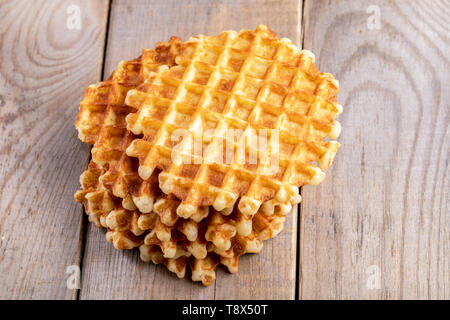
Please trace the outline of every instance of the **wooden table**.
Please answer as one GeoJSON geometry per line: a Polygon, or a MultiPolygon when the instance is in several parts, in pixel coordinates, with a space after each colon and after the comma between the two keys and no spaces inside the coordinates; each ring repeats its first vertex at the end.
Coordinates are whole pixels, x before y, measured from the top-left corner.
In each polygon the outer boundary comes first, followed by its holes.
{"type": "Polygon", "coordinates": [[[0,298],[39,299],[327,299],[450,299],[449,171],[450,121],[450,3],[446,1],[356,1],[242,0],[214,1],[204,0],[118,1],[87,0],[47,1],[1,1],[0,8],[0,298]],[[175,35],[184,38],[201,33],[212,35],[227,29],[253,28],[263,22],[282,36],[291,38],[297,45],[314,52],[319,69],[335,74],[340,81],[339,101],[345,107],[340,119],[343,129],[339,139],[342,145],[325,181],[319,186],[301,188],[303,201],[299,209],[289,215],[283,234],[265,244],[261,254],[242,257],[239,274],[231,275],[220,269],[215,284],[206,288],[187,279],[179,280],[162,266],[140,262],[136,251],[119,252],[104,240],[104,232],[87,223],[80,204],[73,202],[73,195],[79,186],[78,178],[89,160],[90,148],[79,141],[73,123],[85,87],[108,76],[120,60],[137,57],[142,49],[175,35]],[[75,269],[81,267],[81,290],[71,289],[66,284],[75,269]]]}

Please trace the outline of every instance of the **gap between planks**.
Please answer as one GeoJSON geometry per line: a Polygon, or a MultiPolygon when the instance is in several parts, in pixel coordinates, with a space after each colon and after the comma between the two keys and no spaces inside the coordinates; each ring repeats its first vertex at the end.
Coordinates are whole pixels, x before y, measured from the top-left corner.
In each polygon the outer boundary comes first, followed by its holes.
{"type": "MultiPolygon", "coordinates": [[[[296,243],[296,264],[295,287],[295,291],[294,300],[299,300],[300,298],[299,291],[300,293],[301,279],[301,251],[301,226],[302,207],[300,202],[297,206],[297,226],[296,243]]],[[[304,49],[305,27],[305,8],[306,0],[299,0],[298,17],[298,29],[299,37],[297,45],[302,50],[304,49]]],[[[300,196],[303,196],[302,192],[304,188],[300,187],[300,196]]]]}
{"type": "MultiPolygon", "coordinates": [[[[105,67],[107,47],[108,41],[110,22],[112,3],[113,0],[105,0],[105,18],[104,16],[105,25],[103,35],[104,39],[103,43],[103,47],[99,54],[99,77],[97,81],[105,81],[105,67]]],[[[83,205],[80,210],[83,217],[81,227],[80,226],[79,249],[78,263],[80,270],[80,277],[83,273],[83,267],[85,264],[85,249],[87,241],[88,227],[89,221],[83,205]]],[[[72,300],[80,300],[81,287],[80,289],[73,289],[72,296],[72,300]]],[[[87,168],[89,163],[91,159],[91,154],[89,151],[89,155],[86,161],[85,168],[87,168]]],[[[82,277],[80,281],[83,281],[82,277]]]]}

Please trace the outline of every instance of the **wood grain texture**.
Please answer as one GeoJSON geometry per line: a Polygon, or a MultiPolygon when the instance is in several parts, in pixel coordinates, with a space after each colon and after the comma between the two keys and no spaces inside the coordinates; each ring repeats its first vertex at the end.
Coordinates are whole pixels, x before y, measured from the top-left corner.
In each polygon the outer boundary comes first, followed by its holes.
{"type": "MultiPolygon", "coordinates": [[[[80,299],[276,299],[295,299],[296,243],[296,212],[288,216],[283,233],[275,239],[266,242],[261,254],[244,256],[240,262],[239,273],[232,275],[221,269],[217,271],[217,281],[207,289],[196,283],[192,283],[188,276],[181,281],[163,267],[139,261],[138,251],[119,252],[106,242],[102,231],[89,225],[80,299]]],[[[187,40],[191,35],[202,34],[212,35],[228,29],[254,28],[261,23],[267,24],[281,36],[288,37],[300,44],[301,2],[295,0],[283,1],[279,0],[273,1],[240,0],[236,1],[183,1],[169,0],[167,1],[113,1],[111,12],[109,36],[107,48],[105,75],[109,74],[122,59],[128,59],[138,56],[145,47],[153,47],[156,42],[168,39],[173,34],[187,40]]]]}
{"type": "Polygon", "coordinates": [[[450,299],[449,166],[450,135],[449,128],[450,119],[449,30],[450,3],[443,1],[307,1],[305,7],[305,30],[304,47],[315,52],[319,68],[333,73],[340,81],[340,102],[345,107],[340,119],[343,129],[340,139],[342,146],[325,182],[318,187],[305,187],[303,194],[300,240],[301,261],[299,297],[306,299],[450,299]],[[380,10],[381,29],[368,29],[367,20],[374,12],[366,13],[370,5],[377,5],[380,10]],[[376,285],[377,269],[380,277],[379,290],[376,285]]]}
{"type": "Polygon", "coordinates": [[[78,141],[73,124],[84,89],[89,83],[97,81],[99,77],[99,53],[103,53],[105,22],[105,1],[0,1],[0,211],[0,299],[55,299],[72,298],[73,292],[66,287],[66,268],[70,265],[78,265],[80,258],[80,247],[81,209],[73,200],[73,193],[78,187],[78,178],[87,163],[89,149],[78,141]],[[81,30],[68,30],[66,26],[68,5],[77,5],[81,10],[81,30]]]}

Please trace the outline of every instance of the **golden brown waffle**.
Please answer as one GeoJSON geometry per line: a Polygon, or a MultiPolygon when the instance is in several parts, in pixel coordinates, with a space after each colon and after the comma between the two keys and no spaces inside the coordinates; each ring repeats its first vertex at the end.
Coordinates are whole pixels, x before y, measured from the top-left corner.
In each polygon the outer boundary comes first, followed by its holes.
{"type": "Polygon", "coordinates": [[[154,50],[146,49],[139,58],[129,61],[122,61],[107,81],[88,87],[80,106],[80,110],[75,124],[78,130],[80,139],[85,142],[94,145],[92,152],[92,158],[94,162],[106,169],[101,179],[105,187],[116,196],[124,199],[123,206],[132,211],[137,207],[143,212],[150,212],[156,195],[151,185],[157,178],[157,173],[150,179],[143,181],[137,174],[137,162],[126,155],[125,151],[131,141],[136,137],[126,129],[125,117],[132,111],[136,111],[123,103],[127,92],[140,84],[158,67],[162,65],[173,65],[181,42],[179,38],[173,37],[167,42],[159,42],[154,50]]]}
{"type": "Polygon", "coordinates": [[[92,152],[93,160],[80,178],[83,189],[76,193],[75,198],[84,204],[89,220],[106,229],[106,239],[120,250],[139,247],[142,260],[163,264],[179,277],[184,277],[189,265],[193,280],[209,285],[215,280],[215,268],[221,263],[231,272],[238,272],[238,258],[245,253],[257,253],[262,249],[263,241],[275,237],[282,229],[286,214],[301,200],[297,188],[305,183],[318,184],[324,177],[324,171],[330,166],[339,145],[336,141],[324,141],[326,137],[336,139],[340,132],[340,125],[334,119],[343,109],[336,101],[338,83],[330,74],[320,73],[314,65],[314,56],[308,51],[299,52],[289,40],[279,38],[265,26],[259,26],[255,31],[225,32],[215,37],[198,36],[185,43],[174,37],[168,43],[159,43],[154,50],[145,50],[139,59],[122,62],[108,80],[86,90],[76,123],[80,140],[94,145],[92,152]],[[269,145],[264,149],[255,138],[257,134],[279,139],[279,147],[269,145]],[[266,170],[274,154],[279,154],[278,169],[270,174],[266,170]],[[171,135],[184,128],[188,134],[179,145],[171,135]],[[191,160],[191,164],[174,162],[173,155],[183,160],[191,160]],[[231,157],[225,147],[228,143],[233,152],[231,157]],[[256,163],[250,163],[251,154],[256,157],[256,163]],[[202,148],[200,154],[196,148],[199,144],[202,148]],[[233,136],[227,135],[234,128],[233,136]]]}
{"type": "Polygon", "coordinates": [[[336,101],[338,82],[331,74],[319,72],[314,63],[314,55],[308,51],[298,51],[289,39],[279,38],[265,26],[259,26],[255,31],[244,30],[240,32],[226,31],[217,36],[197,36],[182,44],[180,54],[175,60],[177,65],[172,67],[161,67],[147,79],[144,84],[128,92],[126,104],[139,111],[127,116],[128,130],[144,137],[135,139],[127,149],[128,156],[139,158],[139,177],[149,179],[156,168],[160,169],[159,184],[163,192],[174,195],[182,201],[176,212],[180,217],[189,218],[202,206],[212,206],[219,211],[231,209],[239,198],[239,210],[246,215],[254,215],[265,201],[273,200],[263,208],[270,211],[276,205],[284,204],[293,205],[300,201],[298,187],[307,184],[319,184],[325,176],[324,172],[331,164],[339,145],[337,141],[324,141],[326,137],[336,139],[340,132],[340,124],[334,119],[343,109],[336,101]],[[266,133],[269,138],[278,136],[279,148],[272,144],[264,150],[259,144],[250,143],[256,134],[266,133]],[[188,133],[188,138],[180,144],[172,139],[179,129],[188,133]],[[268,173],[268,164],[274,155],[279,155],[277,171],[268,173]],[[223,150],[227,143],[231,143],[233,154],[230,162],[220,161],[227,156],[223,150]],[[250,154],[257,155],[257,164],[250,163],[250,154]],[[228,137],[231,128],[240,134],[236,137],[228,137]],[[196,146],[201,145],[203,153],[196,152],[196,146]],[[179,162],[173,161],[173,155],[178,156],[179,162]],[[241,158],[243,149],[246,159],[241,158]]]}

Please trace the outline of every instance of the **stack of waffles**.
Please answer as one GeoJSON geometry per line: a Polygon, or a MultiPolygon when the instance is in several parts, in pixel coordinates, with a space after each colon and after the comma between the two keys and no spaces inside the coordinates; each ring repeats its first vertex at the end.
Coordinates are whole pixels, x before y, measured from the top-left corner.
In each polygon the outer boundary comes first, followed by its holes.
{"type": "Polygon", "coordinates": [[[340,132],[340,125],[335,119],[343,110],[337,102],[338,82],[331,74],[320,72],[314,64],[314,55],[309,51],[297,49],[290,40],[278,37],[266,26],[261,25],[254,30],[226,31],[216,36],[196,36],[184,42],[174,36],[167,42],[158,43],[154,49],[146,49],[138,59],[122,62],[107,81],[87,87],[76,122],[80,140],[93,146],[91,163],[80,177],[82,188],[74,197],[83,204],[91,222],[106,229],[106,238],[119,250],[139,248],[142,260],[163,264],[181,279],[189,266],[193,280],[209,286],[215,279],[215,269],[220,263],[233,273],[238,271],[238,259],[243,253],[260,253],[264,241],[274,237],[281,232],[286,215],[300,202],[299,187],[306,184],[317,185],[325,178],[324,172],[331,164],[339,146],[336,140],[340,132]]]}

